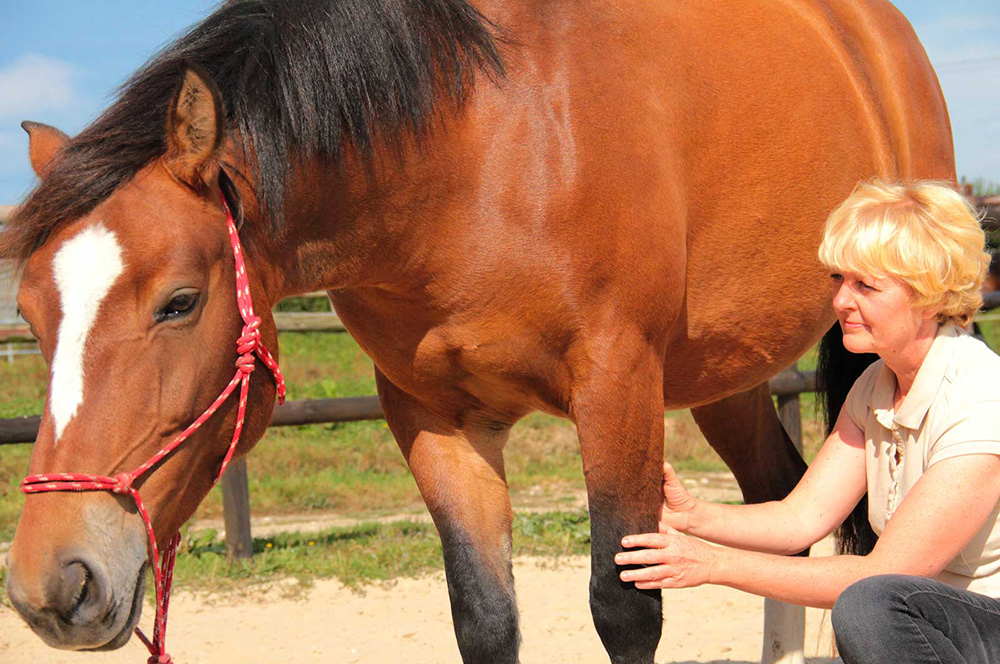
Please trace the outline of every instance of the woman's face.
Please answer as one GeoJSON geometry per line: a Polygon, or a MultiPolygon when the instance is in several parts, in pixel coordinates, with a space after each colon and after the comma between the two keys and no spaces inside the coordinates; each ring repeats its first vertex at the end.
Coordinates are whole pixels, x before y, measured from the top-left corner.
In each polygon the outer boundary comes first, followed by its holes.
{"type": "Polygon", "coordinates": [[[891,277],[879,276],[857,272],[846,271],[831,274],[832,302],[843,332],[844,346],[853,353],[876,353],[883,357],[896,355],[916,339],[921,328],[933,315],[912,305],[912,293],[911,288],[891,277]]]}

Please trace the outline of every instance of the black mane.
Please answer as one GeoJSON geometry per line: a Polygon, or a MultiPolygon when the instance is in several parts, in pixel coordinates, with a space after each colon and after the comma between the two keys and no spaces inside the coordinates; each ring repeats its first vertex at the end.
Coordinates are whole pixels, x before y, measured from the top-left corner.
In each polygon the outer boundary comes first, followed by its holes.
{"type": "Polygon", "coordinates": [[[436,101],[443,96],[461,104],[480,68],[492,79],[504,75],[493,25],[464,0],[230,0],[175,42],[167,46],[123,85],[114,104],[67,146],[44,181],[29,196],[9,223],[0,244],[0,255],[24,261],[60,223],[85,215],[165,150],[166,110],[185,62],[193,62],[211,75],[223,96],[227,121],[242,141],[244,152],[256,156],[250,165],[261,210],[275,231],[281,229],[290,155],[339,160],[346,144],[355,145],[368,158],[374,145],[410,131],[419,134],[433,117],[436,101]]]}

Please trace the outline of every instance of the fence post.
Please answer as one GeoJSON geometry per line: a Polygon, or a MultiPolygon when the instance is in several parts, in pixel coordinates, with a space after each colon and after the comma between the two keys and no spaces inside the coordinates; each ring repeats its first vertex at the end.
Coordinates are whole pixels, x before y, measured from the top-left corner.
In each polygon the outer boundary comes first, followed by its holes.
{"type": "Polygon", "coordinates": [[[780,419],[783,426],[800,455],[802,454],[802,443],[800,402],[799,395],[796,393],[777,397],[779,419],[780,419]]]}
{"type": "MultiPolygon", "coordinates": [[[[765,598],[764,607],[764,636],[761,659],[762,664],[804,664],[805,616],[804,607],[784,603],[765,598]]],[[[779,419],[799,453],[802,454],[801,418],[799,393],[777,396],[779,419]]],[[[795,365],[790,369],[798,374],[798,369],[795,365]]]]}
{"type": "Polygon", "coordinates": [[[228,557],[239,559],[252,557],[253,547],[250,520],[250,511],[247,466],[245,457],[239,457],[229,465],[221,481],[223,497],[224,520],[226,533],[226,545],[228,557]]]}

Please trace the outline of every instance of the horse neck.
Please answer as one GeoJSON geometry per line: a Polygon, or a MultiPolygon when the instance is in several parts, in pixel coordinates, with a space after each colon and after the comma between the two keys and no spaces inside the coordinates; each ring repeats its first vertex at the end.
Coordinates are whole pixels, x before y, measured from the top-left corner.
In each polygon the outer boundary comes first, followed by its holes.
{"type": "Polygon", "coordinates": [[[317,162],[308,164],[295,173],[285,206],[285,231],[267,242],[267,260],[278,298],[316,290],[334,290],[371,286],[401,291],[410,289],[428,277],[421,268],[422,258],[454,223],[442,211],[457,193],[446,188],[450,166],[432,151],[424,151],[418,159],[414,154],[395,156],[376,155],[375,164],[364,165],[357,156],[345,160],[341,168],[317,162]]]}

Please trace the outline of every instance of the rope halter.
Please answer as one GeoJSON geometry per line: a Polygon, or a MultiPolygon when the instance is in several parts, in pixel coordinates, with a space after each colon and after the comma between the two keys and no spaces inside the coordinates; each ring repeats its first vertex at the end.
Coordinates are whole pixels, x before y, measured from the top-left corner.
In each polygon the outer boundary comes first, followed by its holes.
{"type": "Polygon", "coordinates": [[[26,477],[21,483],[21,491],[26,494],[59,491],[109,491],[115,494],[131,496],[144,523],[150,543],[150,561],[153,569],[157,603],[152,640],[148,639],[137,625],[135,632],[151,654],[146,664],[171,664],[172,660],[165,650],[165,635],[174,563],[180,538],[179,532],[172,537],[161,558],[151,521],[138,490],[133,484],[200,428],[230,396],[239,384],[240,389],[236,423],[231,441],[212,486],[217,483],[230,463],[239,441],[245,417],[249,380],[258,359],[270,370],[275,380],[278,404],[284,402],[286,389],[283,377],[275,359],[261,342],[260,328],[261,320],[254,312],[249,283],[238,233],[229,207],[223,202],[235,264],[237,302],[244,324],[237,345],[236,373],[215,400],[193,423],[136,470],[119,474],[114,477],[68,473],[39,474],[26,477]]]}

